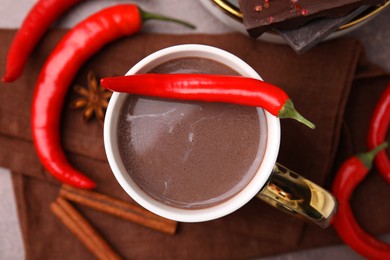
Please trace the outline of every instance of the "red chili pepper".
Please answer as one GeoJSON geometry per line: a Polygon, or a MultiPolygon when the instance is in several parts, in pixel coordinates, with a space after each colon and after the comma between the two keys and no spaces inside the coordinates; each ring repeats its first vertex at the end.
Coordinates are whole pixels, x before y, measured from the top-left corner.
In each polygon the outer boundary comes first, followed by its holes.
{"type": "MultiPolygon", "coordinates": [[[[385,142],[386,135],[388,131],[390,122],[390,82],[387,87],[381,96],[374,110],[370,123],[367,142],[370,149],[372,149],[381,143],[385,142]]],[[[375,164],[379,171],[390,185],[390,160],[385,150],[380,152],[379,152],[375,159],[375,164]]]]}
{"type": "Polygon", "coordinates": [[[249,106],[255,106],[263,108],[272,114],[281,118],[291,118],[295,119],[311,128],[315,128],[314,124],[310,122],[299,114],[295,109],[291,100],[285,92],[280,88],[257,79],[238,76],[212,75],[203,74],[136,74],[136,75],[105,78],[101,79],[101,85],[109,90],[134,94],[168,98],[186,100],[196,100],[210,102],[220,102],[231,103],[249,106]]]}
{"type": "Polygon", "coordinates": [[[11,82],[17,79],[21,74],[28,58],[33,49],[49,27],[59,16],[71,7],[83,0],[40,0],[34,5],[25,18],[20,28],[14,38],[9,49],[6,64],[6,72],[2,79],[3,82],[11,82]]]}
{"type": "Polygon", "coordinates": [[[332,223],[342,240],[358,253],[370,259],[390,259],[390,245],[384,243],[367,233],[360,227],[353,214],[349,201],[354,189],[365,177],[371,168],[375,155],[381,150],[387,147],[387,143],[384,143],[367,153],[351,157],[344,162],[338,171],[333,184],[333,192],[338,201],[338,210],[332,223]]]}
{"type": "Polygon", "coordinates": [[[75,75],[83,63],[106,44],[114,40],[127,35],[132,35],[140,30],[143,21],[150,19],[166,20],[180,23],[189,26],[189,24],[173,19],[161,16],[143,12],[134,4],[120,5],[107,8],[87,18],[81,22],[65,35],[51,54],[45,64],[40,73],[37,81],[33,98],[32,113],[32,130],[34,143],[39,157],[45,168],[54,176],[63,182],[71,185],[83,188],[92,188],[96,185],[90,180],[71,166],[67,160],[61,147],[59,129],[61,112],[65,96],[69,86],[75,75]]]}

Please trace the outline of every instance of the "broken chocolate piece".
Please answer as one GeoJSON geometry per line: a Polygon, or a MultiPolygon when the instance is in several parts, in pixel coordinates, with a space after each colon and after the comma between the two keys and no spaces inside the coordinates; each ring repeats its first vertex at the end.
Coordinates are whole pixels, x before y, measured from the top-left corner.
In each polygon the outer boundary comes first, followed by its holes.
{"type": "Polygon", "coordinates": [[[297,28],[303,25],[309,21],[321,17],[340,17],[344,16],[360,6],[365,5],[371,6],[382,4],[386,1],[384,0],[329,0],[325,1],[313,0],[239,0],[239,4],[243,17],[244,26],[245,26],[250,36],[257,38],[264,32],[272,29],[289,30],[297,28]]]}
{"type": "Polygon", "coordinates": [[[286,41],[298,54],[302,54],[307,51],[313,47],[328,36],[333,32],[337,30],[340,26],[350,21],[362,13],[370,7],[365,5],[356,9],[350,13],[342,17],[336,18],[319,18],[309,22],[303,26],[299,28],[291,30],[278,30],[279,33],[286,41]]]}

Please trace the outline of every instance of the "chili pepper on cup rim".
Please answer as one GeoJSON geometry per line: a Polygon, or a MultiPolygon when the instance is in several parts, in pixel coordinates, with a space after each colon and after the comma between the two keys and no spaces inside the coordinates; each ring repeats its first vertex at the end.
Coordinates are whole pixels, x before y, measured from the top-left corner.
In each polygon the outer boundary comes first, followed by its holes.
{"type": "MultiPolygon", "coordinates": [[[[385,141],[388,131],[390,123],[390,83],[388,83],[387,87],[381,96],[374,109],[369,126],[369,130],[367,138],[367,143],[369,148],[372,149],[381,143],[385,141]]],[[[390,160],[388,154],[385,150],[379,152],[375,159],[375,164],[379,171],[390,185],[390,160]]]]}
{"type": "Polygon", "coordinates": [[[3,82],[11,82],[16,80],[22,73],[28,58],[38,42],[52,23],[62,14],[73,6],[82,1],[82,0],[41,0],[36,2],[25,18],[20,28],[15,35],[7,54],[5,74],[2,79],[3,82]]]}
{"type": "Polygon", "coordinates": [[[141,10],[134,4],[121,4],[104,9],[85,19],[68,32],[58,44],[47,60],[38,77],[33,97],[32,112],[32,131],[34,143],[39,159],[43,165],[54,177],[63,182],[70,185],[81,188],[93,188],[95,183],[71,166],[66,157],[60,143],[60,121],[62,108],[67,91],[72,80],[83,63],[106,44],[121,37],[131,35],[141,30],[142,23],[147,20],[152,19],[170,21],[182,24],[192,28],[193,26],[185,22],[159,15],[148,13],[141,10]]]}
{"type": "Polygon", "coordinates": [[[337,173],[333,184],[332,191],[338,201],[338,210],[333,220],[332,224],[335,229],[343,241],[359,254],[370,259],[390,259],[390,245],[379,240],[367,233],[360,227],[353,214],[349,201],[353,191],[366,176],[372,167],[373,161],[378,152],[386,148],[389,144],[383,143],[369,152],[350,157],[342,164],[337,173]]]}
{"type": "Polygon", "coordinates": [[[213,75],[205,74],[136,74],[136,75],[113,77],[109,77],[101,79],[101,85],[106,88],[113,91],[134,94],[166,98],[186,100],[195,100],[209,102],[222,102],[250,106],[254,106],[263,108],[275,116],[282,118],[292,118],[300,122],[313,129],[315,125],[300,115],[294,107],[293,103],[284,90],[271,84],[257,79],[240,76],[213,75]]]}

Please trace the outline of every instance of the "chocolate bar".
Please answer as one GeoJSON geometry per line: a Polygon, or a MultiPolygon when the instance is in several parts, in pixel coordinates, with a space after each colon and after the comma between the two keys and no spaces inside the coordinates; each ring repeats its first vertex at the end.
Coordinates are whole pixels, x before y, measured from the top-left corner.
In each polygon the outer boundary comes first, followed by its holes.
{"type": "Polygon", "coordinates": [[[303,25],[309,21],[321,17],[340,17],[344,16],[360,6],[365,5],[371,6],[382,4],[386,1],[384,0],[304,0],[239,0],[239,6],[243,15],[243,21],[248,33],[252,37],[257,38],[266,31],[273,29],[289,30],[297,28],[303,25]]]}
{"type": "Polygon", "coordinates": [[[350,21],[365,11],[370,7],[365,5],[354,10],[350,13],[344,16],[336,18],[320,18],[310,21],[303,26],[296,29],[290,30],[277,30],[279,33],[295,52],[302,54],[310,49],[323,40],[333,32],[337,30],[341,26],[350,21]]]}

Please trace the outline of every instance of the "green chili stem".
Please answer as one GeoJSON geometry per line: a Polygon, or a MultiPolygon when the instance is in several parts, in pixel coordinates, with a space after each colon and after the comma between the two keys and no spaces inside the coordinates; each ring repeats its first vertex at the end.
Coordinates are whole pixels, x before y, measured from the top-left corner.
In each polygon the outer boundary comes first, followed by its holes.
{"type": "Polygon", "coordinates": [[[291,118],[296,120],[302,123],[312,129],[316,128],[315,127],[315,125],[311,122],[302,116],[295,108],[293,103],[291,99],[288,99],[285,103],[280,111],[279,110],[278,117],[281,118],[291,118]]]}
{"type": "Polygon", "coordinates": [[[142,19],[142,21],[151,20],[155,20],[166,21],[175,23],[180,24],[189,28],[193,29],[197,28],[194,25],[185,21],[177,19],[162,15],[159,14],[146,12],[139,8],[139,11],[141,15],[142,19]]]}
{"type": "Polygon", "coordinates": [[[376,147],[370,151],[365,153],[358,154],[357,156],[362,162],[366,167],[367,169],[371,169],[372,167],[373,161],[378,152],[379,152],[388,147],[388,143],[386,142],[384,142],[376,147]]]}

